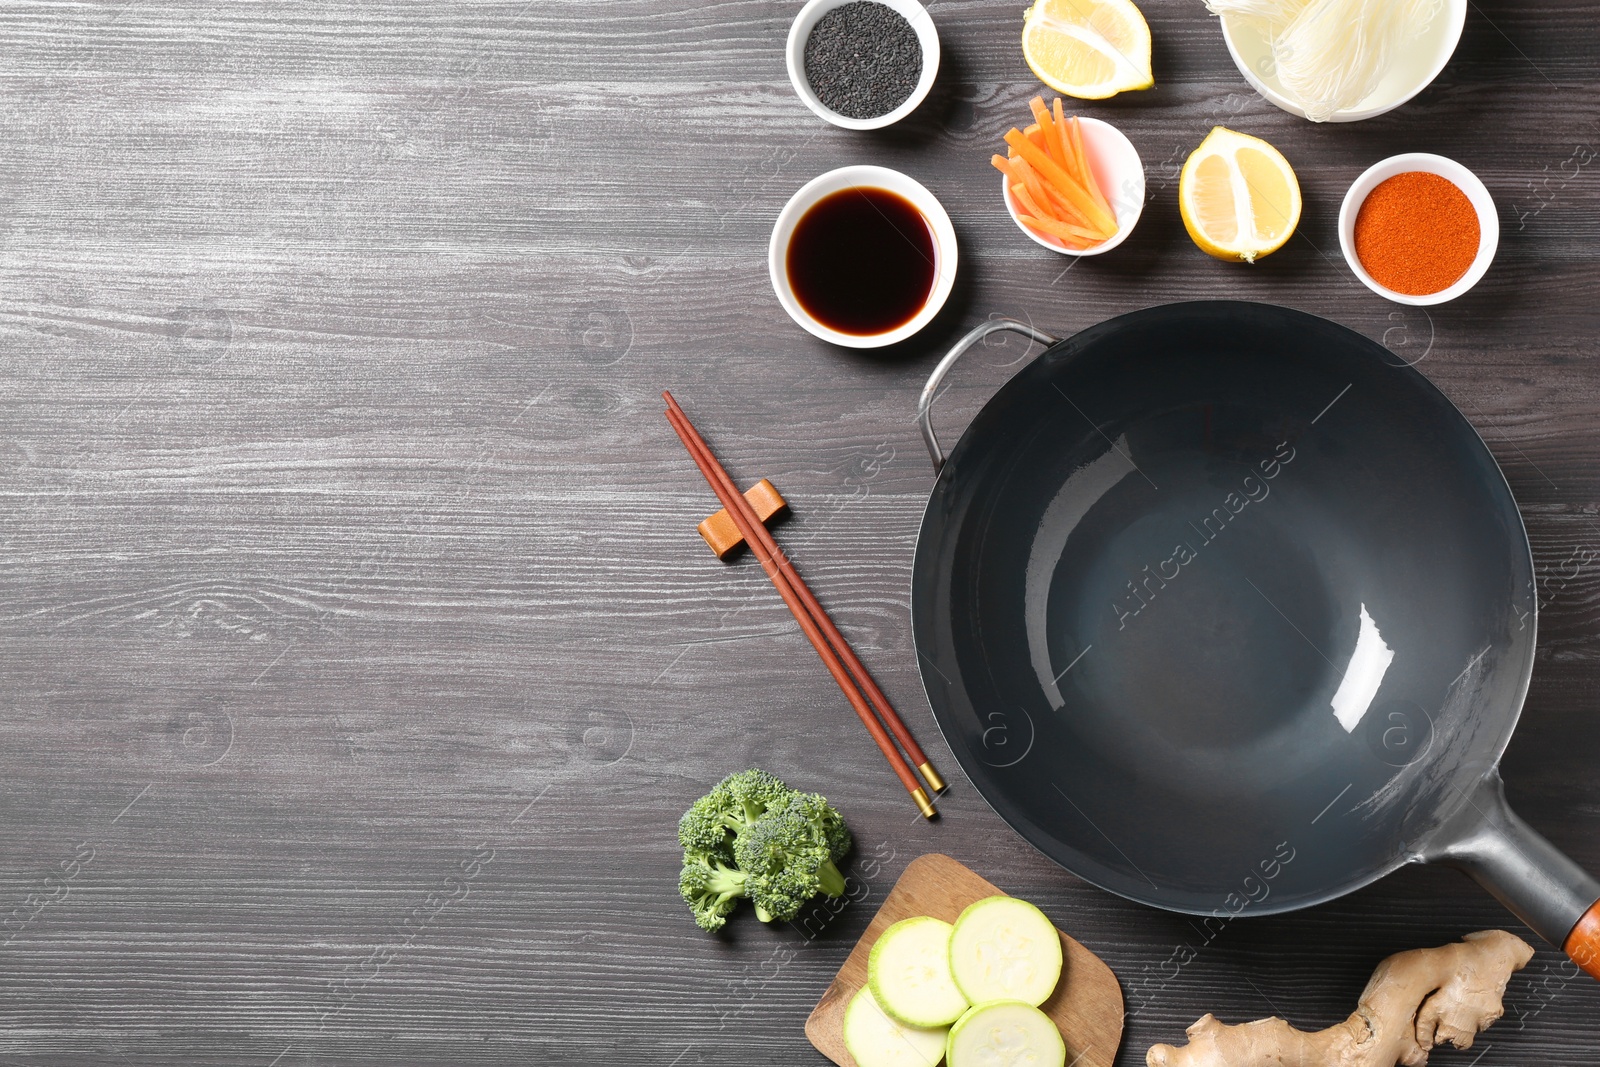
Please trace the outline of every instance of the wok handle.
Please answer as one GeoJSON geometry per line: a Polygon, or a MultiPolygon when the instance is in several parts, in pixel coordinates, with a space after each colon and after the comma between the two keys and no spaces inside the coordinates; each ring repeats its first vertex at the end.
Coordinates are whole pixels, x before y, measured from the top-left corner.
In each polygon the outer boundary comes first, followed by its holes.
{"type": "Polygon", "coordinates": [[[1505,800],[1503,784],[1497,770],[1489,773],[1467,797],[1467,802],[1439,830],[1438,842],[1427,849],[1424,857],[1463,869],[1546,941],[1563,949],[1581,969],[1600,979],[1600,883],[1514,813],[1505,800]]]}
{"type": "Polygon", "coordinates": [[[1564,951],[1580,968],[1593,977],[1600,978],[1600,901],[1588,910],[1569,935],[1563,947],[1564,951]]]}
{"type": "Polygon", "coordinates": [[[1012,319],[995,319],[975,328],[959,340],[936,366],[924,387],[919,400],[918,419],[923,439],[928,450],[936,475],[940,472],[945,462],[945,457],[931,424],[931,408],[937,389],[946,375],[960,357],[971,348],[992,334],[1005,331],[1018,333],[1047,346],[1055,345],[1058,339],[1022,322],[1012,319]]]}

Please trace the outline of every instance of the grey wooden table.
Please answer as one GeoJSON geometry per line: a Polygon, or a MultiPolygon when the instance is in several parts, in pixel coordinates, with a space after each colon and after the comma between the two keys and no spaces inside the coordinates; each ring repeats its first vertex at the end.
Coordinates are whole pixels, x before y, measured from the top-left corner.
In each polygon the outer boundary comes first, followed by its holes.
{"type": "MultiPolygon", "coordinates": [[[[1232,1021],[1278,1011],[1306,1027],[1342,1018],[1378,957],[1512,920],[1456,873],[1410,869],[1348,899],[1295,916],[1234,922],[1215,935],[1080,884],[1029,849],[958,779],[935,826],[922,824],[755,566],[717,564],[693,531],[712,501],[659,414],[658,389],[672,386],[741,477],[771,476],[796,505],[782,538],[943,769],[956,772],[923,700],[908,636],[908,572],[930,472],[913,427],[915,395],[935,356],[962,328],[1002,313],[1063,333],[1147,304],[1210,295],[1267,299],[1326,315],[1382,341],[1430,375],[1484,432],[1523,506],[1541,574],[1542,644],[1531,696],[1504,772],[1523,815],[1592,869],[1600,862],[1600,365],[1596,365],[1600,6],[1568,0],[1474,0],[1457,57],[1430,90],[1397,113],[1355,126],[1311,127],[1249,92],[1198,0],[1149,0],[1157,88],[1082,109],[1123,127],[1146,160],[1151,196],[1138,232],[1113,256],[1072,266],[1025,241],[1002,212],[987,157],[1038,87],[1019,56],[1020,1],[933,0],[946,57],[933,97],[903,128],[864,136],[824,127],[788,90],[781,51],[795,2],[661,0],[172,4],[41,2],[0,6],[0,1061],[18,1064],[817,1064],[801,1023],[898,872],[918,853],[944,850],[1033,901],[1114,966],[1128,995],[1126,1065],[1209,1009],[1232,1021]],[[942,197],[962,239],[961,281],[946,315],[897,352],[856,355],[815,342],[784,318],[765,276],[766,235],[780,204],[808,177],[851,161],[899,166],[942,197]],[[835,799],[859,835],[853,899],[812,930],[766,929],[745,914],[720,941],[694,928],[676,895],[675,817],[717,777],[755,762],[835,799]],[[1358,286],[1339,260],[1333,224],[1342,190],[1371,161],[1409,149],[1441,151],[1476,169],[1500,203],[1504,235],[1495,268],[1469,297],[1429,313],[1399,309],[1358,286]],[[1211,261],[1189,243],[1175,211],[1177,166],[1216,123],[1267,137],[1297,166],[1308,207],[1294,243],[1253,269],[1211,261]]],[[[1471,1054],[1439,1053],[1438,1064],[1592,1064],[1600,1053],[1600,985],[1567,979],[1545,947],[1509,990],[1510,1014],[1471,1054]]],[[[953,433],[1027,353],[1014,341],[962,366],[937,415],[953,433]]]]}

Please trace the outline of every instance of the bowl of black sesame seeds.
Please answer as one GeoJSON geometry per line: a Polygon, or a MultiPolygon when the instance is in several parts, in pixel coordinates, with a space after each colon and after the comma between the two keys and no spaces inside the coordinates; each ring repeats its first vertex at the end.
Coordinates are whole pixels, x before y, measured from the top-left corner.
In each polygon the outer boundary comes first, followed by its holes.
{"type": "Polygon", "coordinates": [[[926,98],[936,75],[940,57],[939,39],[931,17],[917,0],[808,0],[791,26],[786,51],[788,73],[795,92],[811,111],[836,126],[859,130],[885,128],[910,114],[926,98]]]}

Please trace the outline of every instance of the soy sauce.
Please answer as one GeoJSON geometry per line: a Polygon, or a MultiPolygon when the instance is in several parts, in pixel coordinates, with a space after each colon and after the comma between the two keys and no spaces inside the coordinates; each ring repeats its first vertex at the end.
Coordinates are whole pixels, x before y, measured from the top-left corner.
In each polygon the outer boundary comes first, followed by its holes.
{"type": "Polygon", "coordinates": [[[906,199],[885,189],[864,186],[845,189],[821,199],[799,219],[787,248],[786,267],[791,289],[803,309],[819,323],[841,333],[864,336],[886,333],[908,323],[925,305],[936,277],[936,249],[931,229],[920,211],[906,199]]]}

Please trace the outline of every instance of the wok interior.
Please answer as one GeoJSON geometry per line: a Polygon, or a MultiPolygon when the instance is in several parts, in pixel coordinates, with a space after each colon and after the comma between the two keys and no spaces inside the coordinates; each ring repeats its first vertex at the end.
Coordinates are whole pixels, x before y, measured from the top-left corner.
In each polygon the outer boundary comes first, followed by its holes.
{"type": "Polygon", "coordinates": [[[1258,304],[1173,306],[1115,320],[1049,352],[1018,375],[977,418],[940,478],[919,543],[913,611],[926,684],[941,724],[981,792],[1027,837],[1068,869],[1123,895],[1186,911],[1279,910],[1323,900],[1391,870],[1498,756],[1515,722],[1533,654],[1531,570],[1523,527],[1504,481],[1482,442],[1442,395],[1380,347],[1326,321],[1258,304]]]}

